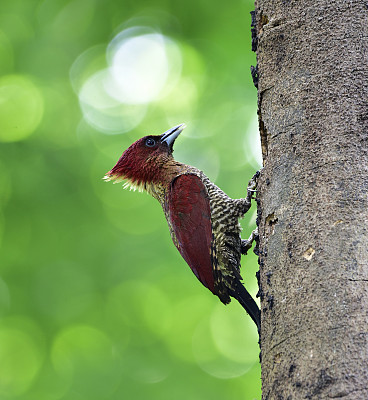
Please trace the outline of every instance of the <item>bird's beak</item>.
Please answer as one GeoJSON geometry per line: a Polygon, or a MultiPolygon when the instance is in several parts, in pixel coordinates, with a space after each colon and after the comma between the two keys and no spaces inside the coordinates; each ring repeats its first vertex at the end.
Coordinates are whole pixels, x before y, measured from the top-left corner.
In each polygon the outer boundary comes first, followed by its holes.
{"type": "Polygon", "coordinates": [[[161,141],[161,143],[165,142],[168,146],[171,151],[172,149],[172,147],[175,140],[186,126],[184,123],[170,129],[161,135],[160,143],[161,141]]]}

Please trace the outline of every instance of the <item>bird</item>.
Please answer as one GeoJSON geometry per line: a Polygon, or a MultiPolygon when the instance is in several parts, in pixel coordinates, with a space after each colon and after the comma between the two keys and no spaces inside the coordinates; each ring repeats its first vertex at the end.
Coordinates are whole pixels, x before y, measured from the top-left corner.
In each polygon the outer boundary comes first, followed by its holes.
{"type": "Polygon", "coordinates": [[[173,156],[173,144],[185,127],[185,124],[180,124],[159,135],[150,135],[142,137],[125,150],[114,167],[103,176],[106,181],[125,182],[124,187],[147,192],[160,202],[166,218],[173,243],[200,282],[225,304],[229,304],[232,296],[240,303],[250,316],[260,332],[260,311],[255,301],[241,282],[240,265],[241,254],[246,254],[258,234],[254,230],[248,240],[242,240],[240,235],[241,231],[239,221],[250,208],[253,194],[255,190],[258,173],[249,181],[246,198],[232,199],[217,186],[200,170],[192,166],[176,161],[173,156]]]}

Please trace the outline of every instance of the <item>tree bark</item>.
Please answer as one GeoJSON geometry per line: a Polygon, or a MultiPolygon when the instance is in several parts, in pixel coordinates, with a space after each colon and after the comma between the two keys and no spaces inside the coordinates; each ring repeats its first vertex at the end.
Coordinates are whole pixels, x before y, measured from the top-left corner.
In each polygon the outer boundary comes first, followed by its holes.
{"type": "Polygon", "coordinates": [[[258,209],[260,264],[260,286],[262,317],[261,342],[263,399],[368,399],[368,122],[368,1],[348,0],[257,0],[255,13],[258,72],[258,108],[264,166],[259,180],[257,197],[258,209]]]}

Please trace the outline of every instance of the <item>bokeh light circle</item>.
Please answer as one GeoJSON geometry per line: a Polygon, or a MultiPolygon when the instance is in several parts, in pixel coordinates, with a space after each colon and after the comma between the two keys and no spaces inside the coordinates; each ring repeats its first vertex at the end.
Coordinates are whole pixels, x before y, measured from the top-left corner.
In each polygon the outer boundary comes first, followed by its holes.
{"type": "Polygon", "coordinates": [[[178,45],[171,39],[147,27],[132,27],[124,30],[114,37],[106,49],[106,59],[103,66],[101,46],[90,48],[79,56],[71,67],[70,76],[73,87],[78,93],[80,104],[84,118],[92,127],[104,133],[113,134],[129,132],[140,124],[146,115],[149,104],[169,95],[180,79],[182,67],[182,57],[178,45]]]}
{"type": "Polygon", "coordinates": [[[218,304],[213,311],[210,322],[210,327],[213,339],[217,349],[228,359],[241,364],[251,366],[258,361],[259,348],[253,344],[257,342],[257,330],[255,325],[249,316],[244,311],[240,305],[234,304],[225,308],[222,304],[218,304]]]}
{"type": "Polygon", "coordinates": [[[6,398],[18,396],[25,392],[30,386],[36,377],[42,365],[42,356],[37,346],[28,334],[17,329],[11,328],[2,328],[0,331],[0,345],[0,398],[6,398]]]}
{"type": "Polygon", "coordinates": [[[193,353],[199,367],[204,371],[210,375],[220,379],[229,379],[238,377],[245,374],[258,360],[258,348],[254,346],[255,339],[250,336],[251,329],[247,325],[246,316],[241,315],[239,307],[225,307],[219,303],[214,310],[210,318],[204,319],[198,325],[193,337],[193,353]]]}
{"type": "Polygon", "coordinates": [[[60,376],[67,382],[69,382],[70,390],[75,391],[79,391],[89,398],[104,398],[113,392],[117,385],[119,380],[119,374],[117,370],[117,359],[115,356],[113,343],[109,337],[102,331],[90,325],[78,324],[74,325],[70,325],[59,333],[54,340],[51,352],[51,359],[55,369],[60,376]]]}
{"type": "Polygon", "coordinates": [[[182,361],[193,363],[195,363],[195,360],[193,352],[192,337],[197,328],[198,324],[203,320],[203,316],[210,314],[213,306],[212,300],[208,293],[196,294],[191,296],[187,293],[182,300],[173,304],[173,321],[170,332],[165,339],[173,355],[182,361]]]}
{"type": "Polygon", "coordinates": [[[111,97],[107,90],[107,86],[115,86],[113,79],[108,68],[97,72],[86,80],[80,91],[79,96],[80,103],[83,114],[88,123],[99,131],[110,134],[124,133],[130,131],[142,121],[146,113],[146,105],[140,105],[123,104],[115,98],[111,97]]]}
{"type": "Polygon", "coordinates": [[[86,80],[93,75],[98,72],[106,68],[106,55],[105,57],[106,45],[97,45],[89,48],[79,55],[73,63],[69,71],[70,81],[74,91],[78,95],[86,80]]]}
{"type": "Polygon", "coordinates": [[[159,289],[156,285],[142,281],[126,281],[115,287],[110,291],[108,299],[106,312],[109,320],[114,321],[117,326],[122,324],[132,329],[141,328],[146,332],[151,332],[146,337],[147,340],[155,340],[155,337],[164,337],[170,328],[172,321],[172,314],[170,304],[164,292],[159,289]]]}
{"type": "Polygon", "coordinates": [[[169,83],[171,88],[176,82],[180,76],[181,70],[181,53],[177,46],[171,39],[157,32],[147,32],[147,28],[135,27],[125,30],[116,36],[109,45],[107,51],[111,74],[113,79],[107,89],[111,96],[126,104],[146,104],[159,98],[162,93],[169,83]]]}
{"type": "Polygon", "coordinates": [[[13,142],[25,139],[35,131],[40,123],[44,112],[44,103],[42,95],[40,91],[32,81],[27,77],[20,75],[8,75],[0,78],[0,141],[5,142],[13,142]]]}

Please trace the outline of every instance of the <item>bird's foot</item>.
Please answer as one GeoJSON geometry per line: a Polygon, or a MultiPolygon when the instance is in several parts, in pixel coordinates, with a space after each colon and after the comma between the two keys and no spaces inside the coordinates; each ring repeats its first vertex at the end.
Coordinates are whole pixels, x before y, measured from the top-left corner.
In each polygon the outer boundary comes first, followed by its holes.
{"type": "Polygon", "coordinates": [[[258,179],[260,175],[260,171],[257,171],[253,176],[249,182],[248,184],[247,191],[247,199],[251,200],[253,197],[253,195],[256,191],[258,180],[258,179]]]}
{"type": "Polygon", "coordinates": [[[242,200],[242,213],[243,215],[250,209],[253,196],[256,191],[257,184],[258,178],[260,174],[260,171],[257,171],[251,179],[248,184],[246,197],[242,200]]]}
{"type": "Polygon", "coordinates": [[[242,240],[241,245],[241,254],[247,254],[247,251],[251,248],[254,241],[257,241],[259,235],[258,234],[258,226],[251,234],[248,240],[242,240]]]}

